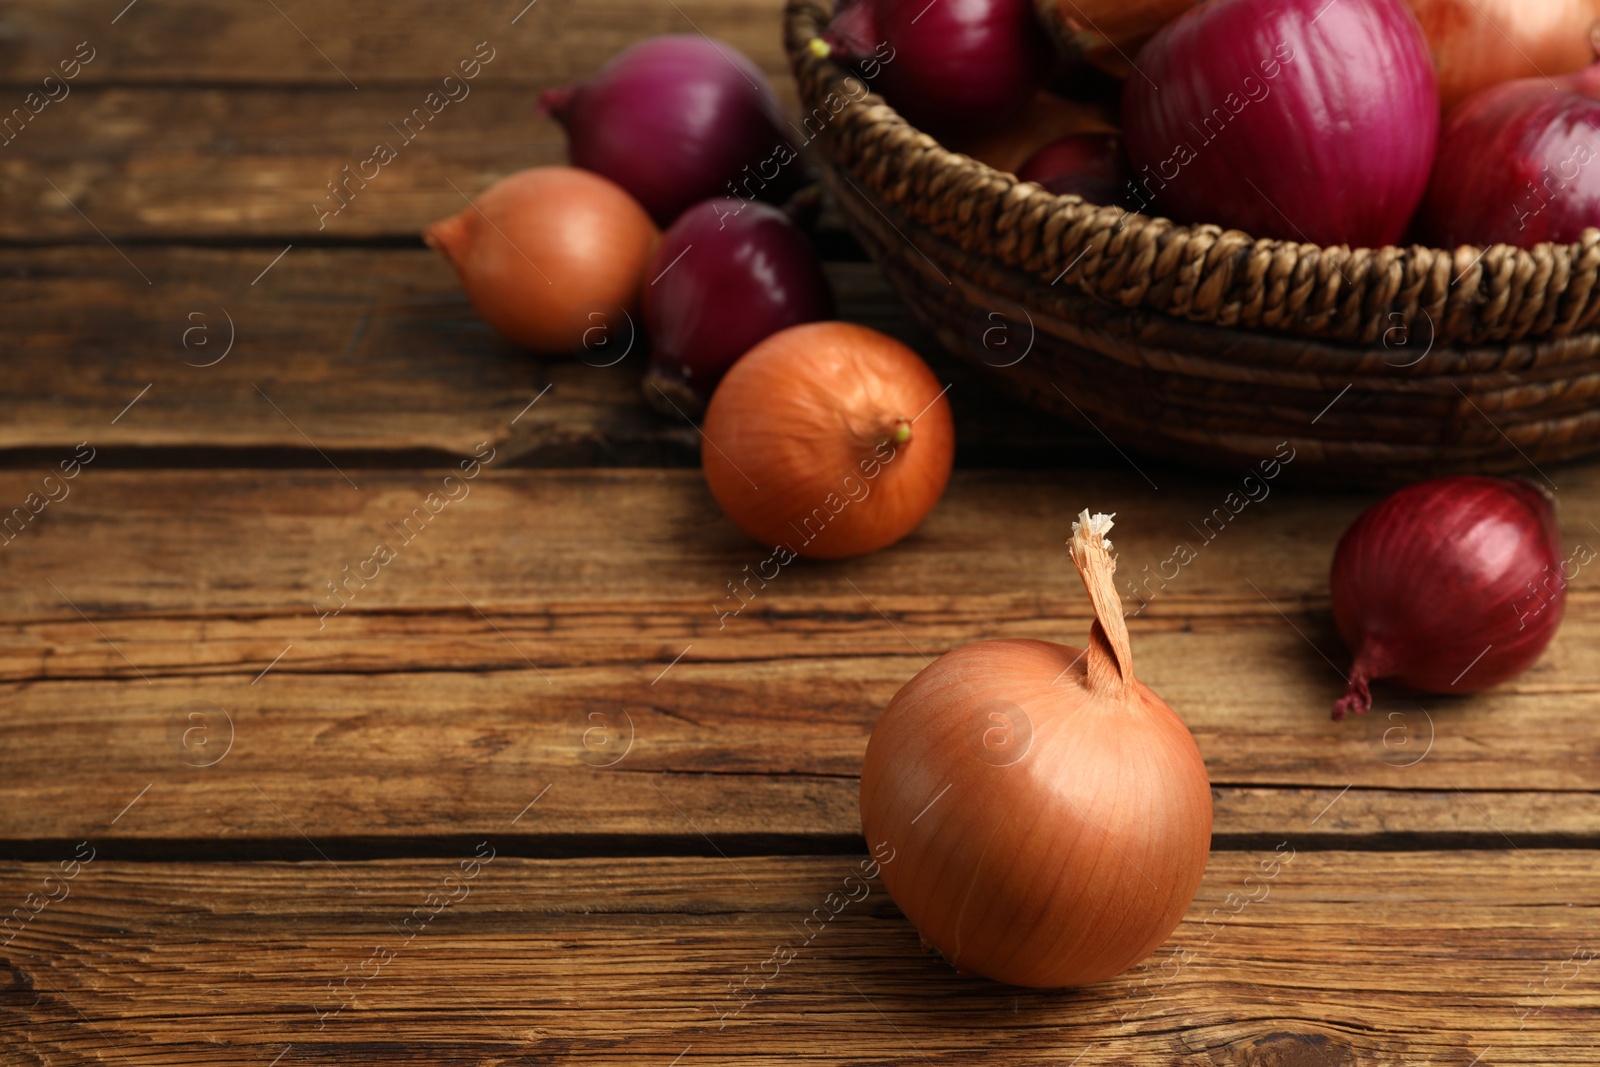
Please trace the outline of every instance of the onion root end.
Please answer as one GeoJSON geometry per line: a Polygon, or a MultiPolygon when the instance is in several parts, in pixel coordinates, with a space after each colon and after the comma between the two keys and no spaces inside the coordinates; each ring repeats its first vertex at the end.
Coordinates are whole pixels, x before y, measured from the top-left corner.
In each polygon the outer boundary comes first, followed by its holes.
{"type": "Polygon", "coordinates": [[[1345,695],[1334,704],[1331,718],[1336,722],[1344,720],[1349,712],[1353,711],[1357,714],[1365,714],[1371,708],[1371,699],[1369,681],[1365,671],[1359,666],[1352,669],[1345,695]]]}

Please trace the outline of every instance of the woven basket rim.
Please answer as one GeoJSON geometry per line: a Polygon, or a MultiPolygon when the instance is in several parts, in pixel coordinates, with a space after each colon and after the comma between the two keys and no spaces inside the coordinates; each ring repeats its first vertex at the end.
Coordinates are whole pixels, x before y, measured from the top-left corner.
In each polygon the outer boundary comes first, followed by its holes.
{"type": "Polygon", "coordinates": [[[1214,224],[1187,224],[1050,192],[945,146],[912,125],[858,75],[811,45],[832,15],[832,0],[786,0],[784,39],[804,107],[813,108],[840,94],[849,102],[824,124],[814,140],[834,150],[833,162],[853,175],[879,202],[970,254],[979,254],[1053,284],[1065,280],[1095,297],[1196,322],[1372,346],[1394,329],[1426,327],[1438,343],[1454,345],[1559,339],[1594,328],[1600,316],[1600,229],[1590,228],[1572,244],[1461,246],[1452,250],[1419,245],[1354,248],[1261,238],[1214,224]]]}

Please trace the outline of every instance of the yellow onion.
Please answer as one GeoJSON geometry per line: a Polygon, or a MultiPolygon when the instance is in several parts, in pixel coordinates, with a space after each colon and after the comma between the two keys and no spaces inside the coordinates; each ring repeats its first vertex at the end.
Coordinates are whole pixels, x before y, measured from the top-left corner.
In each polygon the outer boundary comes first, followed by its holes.
{"type": "Polygon", "coordinates": [[[1035,0],[1040,18],[1057,42],[1070,53],[1079,53],[1103,70],[1125,77],[1132,71],[1132,61],[1139,48],[1158,30],[1180,14],[1196,5],[1199,0],[1035,0]]]}
{"type": "Polygon", "coordinates": [[[1136,679],[1109,549],[1110,516],[1083,513],[1073,527],[1072,558],[1088,590],[1095,614],[1086,651],[1036,640],[996,640],[947,652],[898,691],[870,737],[861,778],[861,815],[867,840],[888,843],[896,859],[881,868],[886,889],[920,933],[957,968],[1011,984],[1039,987],[1081,986],[1111,977],[1151,954],[1176,928],[1201,883],[1213,824],[1211,794],[1203,761],[1188,729],[1162,699],[1136,679]]]}
{"type": "Polygon", "coordinates": [[[735,362],[713,394],[702,427],[702,468],[712,493],[729,517],[758,542],[808,558],[841,559],[877,551],[907,536],[932,511],[948,481],[953,464],[954,432],[949,405],[936,377],[914,351],[884,334],[856,324],[824,321],[793,326],[770,335],[735,362]]]}
{"type": "Polygon", "coordinates": [[[528,348],[554,353],[584,350],[588,331],[619,313],[630,318],[638,311],[645,265],[660,235],[643,208],[615,183],[590,171],[565,167],[538,167],[517,172],[486,188],[466,210],[429,226],[423,239],[454,266],[475,309],[502,336],[528,348]]]}
{"type": "Polygon", "coordinates": [[[1024,164],[1042,148],[1064,137],[1082,133],[1117,133],[1116,119],[1105,107],[1098,104],[1067,100],[1047,91],[1040,91],[1020,114],[980,134],[964,139],[952,140],[950,147],[997,170],[1017,174],[1024,164]]]}
{"type": "Polygon", "coordinates": [[[1548,78],[1581,70],[1596,58],[1590,34],[1600,16],[1600,0],[1408,0],[1424,31],[1437,69],[1440,101],[1445,111],[1479,90],[1502,82],[1541,76],[1548,78]]]}

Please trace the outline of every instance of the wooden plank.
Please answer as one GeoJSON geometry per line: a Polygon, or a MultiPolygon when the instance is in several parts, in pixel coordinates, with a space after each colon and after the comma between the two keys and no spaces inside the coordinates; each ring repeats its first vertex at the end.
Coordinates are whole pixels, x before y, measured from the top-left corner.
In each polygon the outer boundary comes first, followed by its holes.
{"type": "MultiPolygon", "coordinates": [[[[256,1063],[383,1061],[474,1064],[576,1059],[605,1063],[854,1063],[970,1062],[1003,1047],[1005,1063],[1170,1065],[1259,1064],[1574,1064],[1594,1062],[1594,926],[1600,914],[1591,853],[1497,851],[1400,854],[1301,851],[1289,831],[1281,851],[1214,853],[1196,902],[1172,939],[1140,969],[1075,993],[1021,990],[957,976],[945,962],[919,951],[917,936],[880,888],[849,882],[865,856],[520,860],[494,852],[493,839],[441,860],[351,864],[125,864],[94,858],[8,945],[0,1020],[20,1041],[21,1062],[256,1063]]],[[[2,899],[22,902],[58,863],[0,866],[2,899]]]]}
{"type": "Polygon", "coordinates": [[[499,178],[524,167],[565,163],[565,137],[557,124],[535,114],[536,92],[526,87],[491,84],[486,73],[482,83],[420,127],[402,125],[428,94],[425,89],[265,90],[81,88],[63,101],[57,114],[47,110],[0,152],[0,186],[9,204],[27,207],[0,215],[0,239],[101,241],[96,228],[113,240],[260,237],[279,241],[415,236],[429,223],[463,209],[465,201],[499,178]],[[360,166],[381,142],[392,146],[397,158],[382,167],[360,166]],[[344,181],[346,164],[355,175],[337,200],[328,184],[344,181]]]}
{"type": "MultiPolygon", "coordinates": [[[[0,648],[10,728],[0,751],[0,840],[52,840],[78,833],[83,754],[101,756],[95,789],[130,795],[150,782],[159,820],[118,830],[132,838],[283,839],[286,824],[255,792],[294,799],[293,821],[316,838],[466,833],[478,813],[552,781],[562,785],[551,822],[563,833],[687,833],[659,788],[677,774],[699,781],[686,809],[704,828],[739,838],[816,833],[839,841],[857,833],[853,778],[875,716],[927,657],[974,640],[1011,635],[1082,640],[1088,615],[1062,546],[1073,513],[1085,505],[1117,512],[1125,574],[1161,557],[1226,488],[1201,479],[1156,490],[1109,471],[1057,479],[991,472],[961,474],[926,526],[893,550],[845,564],[794,564],[734,617],[726,584],[765,556],[716,511],[696,472],[498,472],[492,467],[406,544],[393,529],[441,481],[441,472],[356,472],[358,490],[334,473],[82,471],[71,493],[3,549],[10,581],[0,648]],[[237,750],[203,774],[191,766],[217,749],[184,750],[169,732],[197,700],[229,715],[237,750]],[[368,556],[381,537],[397,554],[336,616],[328,584],[368,556]],[[633,744],[612,775],[596,772],[616,749],[583,745],[585,729],[632,722],[633,744]]],[[[1494,835],[1503,827],[1558,838],[1592,835],[1600,750],[1590,725],[1600,709],[1599,602],[1591,572],[1575,578],[1568,618],[1549,654],[1529,673],[1487,694],[1449,701],[1380,690],[1375,714],[1344,725],[1328,721],[1342,655],[1326,614],[1324,569],[1337,535],[1365,502],[1360,496],[1279,492],[1244,514],[1132,623],[1138,671],[1187,718],[1217,785],[1285,789],[1286,811],[1328,805],[1339,792],[1434,790],[1445,799],[1373,796],[1330,813],[1318,833],[1494,835]],[[1505,794],[1480,810],[1456,789],[1505,794]]],[[[1584,538],[1600,471],[1575,468],[1562,474],[1569,543],[1584,538]]],[[[1248,836],[1270,830],[1273,793],[1250,796],[1219,816],[1219,833],[1248,836]]],[[[35,475],[0,475],[2,499],[22,499],[35,475]]]]}
{"type": "Polygon", "coordinates": [[[96,53],[75,78],[75,85],[174,83],[323,86],[351,93],[352,81],[363,92],[384,85],[435,85],[486,39],[499,53],[486,74],[510,83],[541,85],[585,75],[632,41],[657,34],[702,32],[729,41],[772,73],[782,72],[781,0],[676,0],[670,5],[637,0],[458,0],[444,7],[421,0],[353,0],[335,6],[295,0],[221,7],[198,0],[123,5],[74,0],[43,5],[10,0],[0,7],[6,85],[31,89],[88,39],[96,53]]]}
{"type": "MultiPolygon", "coordinates": [[[[877,618],[878,634],[894,634],[877,609],[933,641],[927,652],[979,637],[1034,633],[1071,641],[1084,618],[1085,601],[1063,546],[1072,520],[1084,506],[1116,512],[1120,581],[1155,590],[1131,624],[1154,638],[1206,620],[1196,640],[1240,624],[1282,633],[1306,646],[1305,680],[1321,684],[1339,650],[1328,619],[1302,639],[1283,619],[1326,608],[1326,569],[1339,535],[1376,494],[1296,490],[1293,465],[1282,470],[1268,498],[1245,509],[1208,544],[1195,531],[1237,483],[1199,474],[1152,489],[1129,472],[957,472],[943,500],[920,529],[888,551],[842,563],[796,562],[763,588],[749,586],[742,614],[728,585],[768,555],[721,514],[697,470],[502,470],[510,452],[493,444],[462,499],[431,516],[426,529],[396,529],[455,468],[362,472],[355,487],[334,471],[119,471],[84,465],[64,498],[3,542],[12,582],[0,614],[12,627],[51,623],[41,647],[78,644],[82,621],[42,577],[94,592],[79,602],[99,622],[119,628],[145,618],[234,620],[242,628],[280,617],[261,637],[361,643],[382,615],[468,612],[461,591],[496,617],[551,617],[541,626],[564,664],[653,661],[697,637],[748,644],[768,655],[791,623],[788,640],[834,654],[863,651],[919,657],[911,642],[881,638],[863,649],[857,616],[877,618]],[[381,539],[394,542],[398,559],[366,588],[346,589],[347,614],[321,625],[312,604],[339,605],[326,586],[381,539]],[[1142,581],[1181,543],[1195,546],[1195,558],[1161,590],[1142,581]],[[605,618],[638,607],[641,622],[613,635],[605,618]],[[830,608],[841,618],[842,634],[830,636],[830,608]],[[653,612],[686,620],[651,623],[653,612]]],[[[1561,524],[1567,545],[1594,542],[1600,510],[1600,465],[1561,470],[1561,524]]],[[[1535,670],[1516,683],[1541,694],[1580,689],[1594,679],[1582,643],[1557,638],[1550,678],[1535,670]]],[[[1571,581],[1568,628],[1582,628],[1598,578],[1584,568],[1571,581]]],[[[0,501],[20,503],[41,485],[42,469],[0,472],[0,501]]],[[[152,667],[208,666],[206,657],[162,657],[158,637],[116,628],[119,644],[148,641],[152,667]]],[[[313,670],[391,668],[411,658],[405,650],[390,659],[323,659],[313,670]]],[[[177,632],[179,641],[223,642],[249,629],[177,632]]],[[[1156,677],[1173,666],[1157,654],[1141,656],[1141,674],[1156,677]]],[[[50,677],[13,663],[5,666],[8,677],[50,677]]],[[[235,673],[258,661],[249,655],[220,661],[235,673]]],[[[689,662],[719,659],[710,649],[689,662]]]]}
{"type": "MultiPolygon", "coordinates": [[[[342,466],[407,465],[466,456],[487,437],[519,463],[543,465],[698,465],[699,437],[684,419],[659,416],[644,404],[638,386],[647,358],[642,341],[621,358],[537,358],[500,340],[474,315],[449,266],[427,249],[366,250],[295,247],[273,265],[284,246],[242,249],[126,247],[138,270],[104,246],[0,250],[0,308],[19,353],[0,378],[0,463],[50,464],[86,439],[117,461],[174,465],[310,465],[326,471],[325,453],[342,466]]],[[[993,389],[985,377],[949,356],[916,324],[872,264],[833,262],[827,266],[843,318],[890,333],[925,354],[950,388],[963,464],[1021,466],[1124,461],[1098,436],[1021,406],[993,389]]]]}
{"type": "MultiPolygon", "coordinates": [[[[429,223],[462,210],[466,200],[504,176],[524,168],[567,163],[566,136],[558,123],[537,113],[537,89],[491,82],[486,75],[474,88],[452,90],[459,99],[423,111],[427,88],[372,88],[354,96],[331,89],[221,89],[202,86],[80,88],[57,110],[47,110],[8,141],[0,129],[0,190],[17,210],[0,215],[0,240],[27,243],[177,242],[392,242],[415,239],[429,223]],[[394,157],[380,166],[373,159],[379,143],[392,149],[394,157]]],[[[863,259],[860,247],[842,233],[844,218],[828,208],[818,224],[829,242],[863,259]]],[[[799,113],[794,85],[786,76],[772,83],[781,104],[792,117],[799,113]]]]}
{"type": "MultiPolygon", "coordinates": [[[[707,670],[681,663],[655,688],[649,681],[661,668],[574,672],[546,669],[554,684],[545,687],[532,672],[270,677],[261,683],[33,684],[7,699],[8,739],[0,758],[0,840],[63,840],[83,832],[83,797],[132,796],[151,785],[142,806],[151,816],[119,826],[116,837],[140,844],[216,837],[235,842],[288,842],[298,852],[300,830],[328,849],[393,851],[423,837],[479,832],[487,811],[514,806],[553,783],[536,835],[661,835],[695,842],[701,831],[740,845],[813,835],[839,842],[860,834],[855,778],[875,716],[913,666],[903,658],[876,664],[869,682],[852,660],[746,664],[707,670]],[[91,751],[98,762],[93,784],[76,774],[91,751]]],[[[1211,702],[1182,705],[1218,789],[1216,833],[1226,841],[1258,840],[1291,814],[1313,820],[1328,839],[1394,838],[1386,847],[1411,847],[1425,834],[1498,845],[1502,832],[1521,840],[1595,842],[1600,821],[1593,748],[1581,720],[1597,711],[1592,695],[1565,713],[1546,710],[1549,701],[1499,694],[1428,744],[1422,724],[1403,748],[1398,720],[1368,718],[1341,730],[1323,724],[1310,707],[1263,724],[1250,719],[1259,709],[1211,702]],[[1485,756],[1485,737],[1510,723],[1512,736],[1485,756]]]]}
{"type": "MultiPolygon", "coordinates": [[[[558,123],[537,113],[537,88],[493,82],[486,73],[474,88],[451,90],[459,99],[424,110],[429,88],[372,88],[355,95],[332,89],[221,89],[203,86],[78,88],[58,109],[45,110],[9,141],[0,129],[0,190],[17,209],[0,215],[0,241],[76,243],[178,241],[229,242],[391,242],[416,238],[429,223],[462,210],[466,200],[504,176],[524,168],[567,163],[566,137],[558,123]],[[388,145],[395,157],[380,165],[373,161],[378,144],[388,145]]],[[[863,257],[859,247],[842,233],[843,218],[830,208],[820,223],[829,243],[863,257]]],[[[795,86],[785,75],[772,82],[780,103],[792,117],[799,114],[795,86]]],[[[796,129],[801,144],[811,136],[796,129]]]]}
{"type": "MultiPolygon", "coordinates": [[[[528,167],[566,163],[566,136],[558,122],[537,113],[538,91],[594,71],[612,52],[562,51],[559,63],[506,46],[469,82],[453,81],[444,97],[440,82],[458,59],[473,59],[474,44],[448,44],[450,60],[388,67],[413,73],[403,87],[368,83],[355,93],[324,66],[337,85],[217,87],[189,73],[166,84],[89,84],[90,64],[69,94],[20,125],[13,113],[36,84],[0,89],[0,115],[12,124],[0,129],[0,192],[12,209],[0,215],[0,241],[166,239],[357,240],[416,236],[429,223],[463,209],[464,200],[509,173],[528,167]],[[387,145],[392,155],[375,162],[378,145],[387,145]]],[[[800,113],[794,84],[777,54],[777,15],[762,16],[773,46],[761,50],[773,89],[789,115],[800,113]]],[[[671,7],[649,4],[657,22],[679,20],[671,7]]],[[[429,42],[479,39],[434,33],[429,42]]],[[[630,28],[621,34],[625,43],[647,35],[630,28]]]]}

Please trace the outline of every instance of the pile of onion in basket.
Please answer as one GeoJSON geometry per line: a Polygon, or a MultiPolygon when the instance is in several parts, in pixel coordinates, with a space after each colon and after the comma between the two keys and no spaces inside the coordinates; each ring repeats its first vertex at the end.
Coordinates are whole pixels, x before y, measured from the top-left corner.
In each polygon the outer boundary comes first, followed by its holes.
{"type": "Polygon", "coordinates": [[[1574,242],[1600,215],[1600,78],[1590,37],[1600,0],[1126,0],[1037,0],[996,0],[930,5],[912,0],[844,0],[814,49],[856,68],[907,120],[951,148],[1050,190],[1144,214],[1239,229],[1253,236],[1328,246],[1380,247],[1410,240],[1440,246],[1574,242]],[[1064,42],[1063,57],[1047,46],[1049,37],[1064,42]]]}
{"type": "MultiPolygon", "coordinates": [[[[757,67],[727,44],[677,35],[632,46],[583,83],[546,92],[541,107],[566,125],[572,166],[525,169],[487,188],[468,209],[427,229],[426,240],[454,265],[478,313],[509,341],[549,355],[610,355],[641,327],[652,352],[643,392],[668,417],[701,422],[701,461],[708,487],[730,517],[770,554],[743,583],[764,585],[799,556],[822,561],[872,554],[910,535],[934,509],[952,472],[955,434],[945,388],[916,353],[880,332],[832,320],[833,296],[803,224],[816,205],[774,94],[757,67]]],[[[1097,16],[1091,33],[1045,4],[1046,19],[1078,51],[1129,79],[1054,58],[1028,0],[857,0],[812,47],[858,65],[898,108],[968,154],[1060,193],[1295,239],[1373,243],[1398,239],[1412,225],[1465,240],[1573,234],[1595,215],[1587,142],[1596,125],[1600,74],[1497,83],[1521,72],[1506,50],[1474,38],[1436,37],[1437,80],[1422,29],[1400,0],[1208,0],[1204,4],[1060,0],[1076,17],[1097,16]],[[1447,116],[1440,163],[1420,221],[1415,221],[1439,132],[1439,85],[1463,101],[1447,116]]],[[[1031,986],[1075,986],[1107,979],[1146,958],[1175,930],[1204,876],[1212,823],[1211,791],[1199,748],[1180,717],[1135,676],[1110,537],[1114,516],[1081,511],[1068,547],[1093,616],[1083,650],[1040,640],[985,641],[944,653],[897,692],[870,736],[861,777],[861,820],[885,886],[923,938],[962,971],[1031,986]]],[[[1369,508],[1344,535],[1332,560],[1332,613],[1355,661],[1334,718],[1367,710],[1380,677],[1431,693],[1472,693],[1528,669],[1554,636],[1577,558],[1563,559],[1552,500],[1526,482],[1463,476],[1416,484],[1369,508]]],[[[1520,37],[1519,55],[1578,68],[1577,17],[1520,37]]],[[[1506,26],[1548,5],[1462,0],[1506,26]]],[[[1413,0],[1425,17],[1453,4],[1413,0]]]]}

